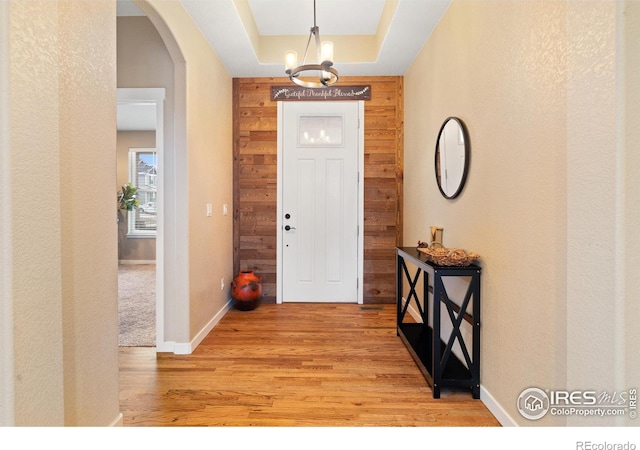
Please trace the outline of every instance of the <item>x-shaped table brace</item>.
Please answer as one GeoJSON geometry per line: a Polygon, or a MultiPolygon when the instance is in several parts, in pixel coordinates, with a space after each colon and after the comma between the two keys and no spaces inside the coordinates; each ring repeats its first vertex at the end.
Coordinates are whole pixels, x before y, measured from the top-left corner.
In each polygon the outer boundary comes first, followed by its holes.
{"type": "MultiPolygon", "coordinates": [[[[417,268],[415,275],[413,278],[411,276],[404,260],[403,259],[401,265],[409,285],[409,293],[406,298],[406,302],[402,310],[400,317],[400,321],[402,321],[411,302],[412,297],[414,299],[420,315],[423,319],[423,323],[427,324],[427,316],[424,312],[427,310],[426,299],[422,299],[426,302],[424,308],[420,303],[418,295],[417,296],[416,286],[420,277],[423,272],[421,268],[417,268]]],[[[427,293],[428,285],[427,274],[425,271],[424,276],[424,285],[423,292],[427,293]]]]}
{"type": "MultiPolygon", "coordinates": [[[[434,381],[441,379],[452,352],[454,344],[457,340],[473,380],[479,379],[479,335],[479,299],[475,299],[473,314],[467,312],[471,299],[479,290],[479,279],[471,276],[463,300],[460,306],[451,300],[443,281],[444,275],[434,276],[434,292],[440,292],[440,302],[445,304],[452,326],[452,331],[443,352],[441,348],[442,342],[434,336],[434,381]],[[473,357],[471,357],[466,343],[461,333],[461,326],[463,319],[473,324],[473,357]],[[442,356],[438,364],[436,359],[442,351],[442,356]]],[[[434,305],[434,322],[440,323],[440,308],[434,305]]],[[[475,397],[479,396],[479,386],[471,386],[475,397]]],[[[446,276],[460,276],[449,272],[446,276]]]]}

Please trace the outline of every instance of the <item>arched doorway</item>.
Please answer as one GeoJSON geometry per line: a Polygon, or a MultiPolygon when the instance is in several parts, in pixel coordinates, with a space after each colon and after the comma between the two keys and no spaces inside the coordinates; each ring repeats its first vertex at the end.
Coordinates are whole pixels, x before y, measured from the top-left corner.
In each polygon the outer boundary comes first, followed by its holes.
{"type": "MultiPolygon", "coordinates": [[[[163,151],[158,161],[159,171],[162,177],[158,190],[158,218],[156,244],[156,352],[189,353],[188,349],[183,348],[183,342],[188,342],[188,266],[184,260],[188,243],[186,204],[176,201],[185,192],[187,184],[185,117],[186,103],[185,63],[184,58],[173,36],[164,21],[147,1],[136,1],[135,4],[151,24],[160,37],[172,63],[171,76],[160,81],[145,78],[144,63],[136,61],[129,62],[135,66],[131,77],[121,83],[122,74],[119,67],[118,87],[141,86],[163,86],[165,91],[162,111],[157,119],[160,127],[156,133],[156,142],[161,144],[163,151]]],[[[140,99],[147,100],[142,89],[127,89],[128,100],[140,99]]],[[[153,58],[145,54],[142,58],[153,58]]],[[[157,66],[148,65],[157,70],[157,66]]]]}

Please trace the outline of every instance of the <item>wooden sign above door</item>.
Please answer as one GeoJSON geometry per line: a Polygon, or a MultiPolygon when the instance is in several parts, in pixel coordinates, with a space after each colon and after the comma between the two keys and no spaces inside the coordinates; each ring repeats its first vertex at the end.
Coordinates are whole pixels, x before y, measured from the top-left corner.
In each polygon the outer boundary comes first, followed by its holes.
{"type": "Polygon", "coordinates": [[[367,85],[363,86],[335,86],[323,88],[309,88],[298,86],[271,86],[271,101],[307,101],[318,100],[322,101],[327,100],[371,100],[371,86],[367,85]]]}

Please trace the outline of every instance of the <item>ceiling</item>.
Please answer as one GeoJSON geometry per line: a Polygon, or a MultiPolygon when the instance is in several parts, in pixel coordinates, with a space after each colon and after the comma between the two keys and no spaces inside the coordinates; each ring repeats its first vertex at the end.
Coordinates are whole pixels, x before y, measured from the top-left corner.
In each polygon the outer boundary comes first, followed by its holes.
{"type": "MultiPolygon", "coordinates": [[[[341,76],[392,76],[403,75],[409,67],[449,5],[450,0],[316,0],[316,24],[319,28],[321,39],[334,41],[334,66],[341,76]]],[[[176,0],[182,3],[232,77],[284,77],[284,54],[288,49],[297,51],[299,65],[301,63],[311,28],[314,24],[313,0],[176,0]]],[[[118,0],[118,16],[144,15],[130,0],[118,0]]],[[[307,62],[315,62],[315,47],[312,42],[307,62]]]]}

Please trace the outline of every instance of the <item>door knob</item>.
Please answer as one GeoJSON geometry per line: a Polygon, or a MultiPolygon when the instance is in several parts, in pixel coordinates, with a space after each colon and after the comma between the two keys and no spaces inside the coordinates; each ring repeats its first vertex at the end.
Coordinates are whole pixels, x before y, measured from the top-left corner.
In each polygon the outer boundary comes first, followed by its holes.
{"type": "Polygon", "coordinates": [[[288,225],[287,225],[283,228],[287,231],[291,230],[295,230],[297,228],[293,227],[292,227],[288,225]]]}

